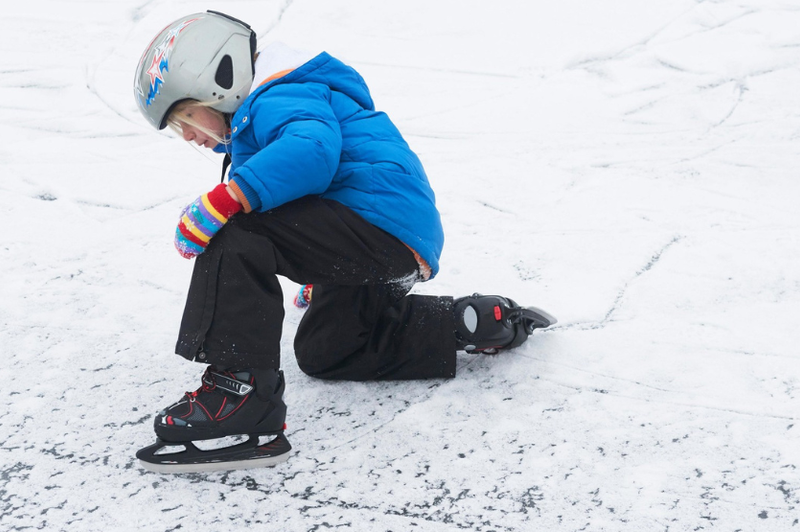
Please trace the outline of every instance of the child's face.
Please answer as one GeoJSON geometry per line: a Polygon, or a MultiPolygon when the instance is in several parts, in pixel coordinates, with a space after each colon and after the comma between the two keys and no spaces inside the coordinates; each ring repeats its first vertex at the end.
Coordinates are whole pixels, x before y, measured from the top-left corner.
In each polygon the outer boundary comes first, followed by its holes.
{"type": "Polygon", "coordinates": [[[212,132],[220,138],[224,137],[226,132],[226,125],[223,118],[218,114],[213,112],[206,107],[196,106],[186,110],[186,116],[194,121],[198,126],[191,125],[179,120],[180,122],[184,140],[189,141],[193,141],[199,146],[211,149],[217,146],[218,142],[207,133],[212,132]]]}

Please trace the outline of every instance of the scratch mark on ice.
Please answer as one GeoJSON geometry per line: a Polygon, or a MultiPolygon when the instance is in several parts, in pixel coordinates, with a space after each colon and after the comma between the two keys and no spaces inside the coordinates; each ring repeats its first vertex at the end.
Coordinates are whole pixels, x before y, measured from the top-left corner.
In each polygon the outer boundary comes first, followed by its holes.
{"type": "Polygon", "coordinates": [[[626,294],[630,285],[645,273],[649,271],[660,261],[662,256],[668,249],[681,240],[681,235],[676,235],[665,245],[651,257],[647,264],[634,274],[634,276],[622,289],[618,294],[612,306],[600,323],[600,326],[604,326],[607,322],[611,320],[614,314],[620,306],[622,300],[626,294]]]}
{"type": "Polygon", "coordinates": [[[636,272],[633,276],[622,288],[618,293],[610,308],[601,320],[594,322],[584,322],[568,324],[561,326],[557,325],[540,332],[539,334],[572,329],[581,330],[585,330],[602,329],[609,322],[620,307],[623,300],[630,286],[634,282],[644,274],[648,272],[659,262],[666,251],[683,238],[681,235],[676,235],[656,252],[644,266],[636,272]]]}

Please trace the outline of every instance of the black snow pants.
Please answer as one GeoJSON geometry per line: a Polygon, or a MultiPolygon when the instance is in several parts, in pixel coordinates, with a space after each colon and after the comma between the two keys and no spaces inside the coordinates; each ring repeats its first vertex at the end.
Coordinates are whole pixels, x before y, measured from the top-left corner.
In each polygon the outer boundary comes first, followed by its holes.
{"type": "Polygon", "coordinates": [[[356,380],[450,378],[455,376],[456,352],[452,298],[406,294],[420,277],[414,254],[398,239],[364,220],[347,206],[310,195],[264,213],[236,214],[211,240],[205,252],[196,259],[175,353],[188,359],[232,369],[280,368],[280,338],[284,316],[283,297],[278,274],[300,284],[314,284],[312,301],[297,330],[294,345],[298,366],[307,374],[318,378],[356,380]]]}

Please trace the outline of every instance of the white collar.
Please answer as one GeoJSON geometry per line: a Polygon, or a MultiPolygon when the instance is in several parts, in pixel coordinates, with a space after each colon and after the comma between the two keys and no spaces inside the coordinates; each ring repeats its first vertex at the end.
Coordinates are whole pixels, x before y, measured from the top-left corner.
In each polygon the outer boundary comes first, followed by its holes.
{"type": "Polygon", "coordinates": [[[260,51],[255,63],[255,74],[253,83],[250,89],[251,94],[266,79],[275,74],[287,70],[292,70],[302,65],[310,60],[317,55],[305,50],[296,50],[291,48],[280,42],[273,42],[260,51]]]}

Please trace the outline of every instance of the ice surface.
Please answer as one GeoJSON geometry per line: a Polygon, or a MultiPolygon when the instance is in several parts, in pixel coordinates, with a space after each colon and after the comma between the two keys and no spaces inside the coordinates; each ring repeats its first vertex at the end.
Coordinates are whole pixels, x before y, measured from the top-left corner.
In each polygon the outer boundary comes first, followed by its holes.
{"type": "MultiPolygon", "coordinates": [[[[34,0],[6,4],[0,22],[0,346],[3,407],[0,411],[0,530],[276,530],[567,531],[800,530],[800,219],[800,4],[789,0],[631,0],[540,2],[305,0],[222,1],[34,0]],[[440,276],[414,290],[434,294],[499,293],[552,312],[560,322],[512,352],[495,357],[460,356],[458,378],[448,382],[334,383],[315,381],[299,372],[292,356],[292,339],[301,313],[289,307],[283,345],[292,458],[275,469],[165,477],[142,471],[133,452],[153,441],[152,414],[198,385],[201,368],[171,354],[192,266],[172,249],[172,234],[180,208],[218,182],[218,160],[147,126],[133,105],[132,77],[141,52],[159,30],[178,16],[210,7],[251,22],[265,43],[276,39],[303,49],[326,50],[362,71],[380,110],[388,111],[427,166],[446,226],[447,239],[440,276]]],[[[297,287],[285,282],[287,304],[297,287]]]]}

